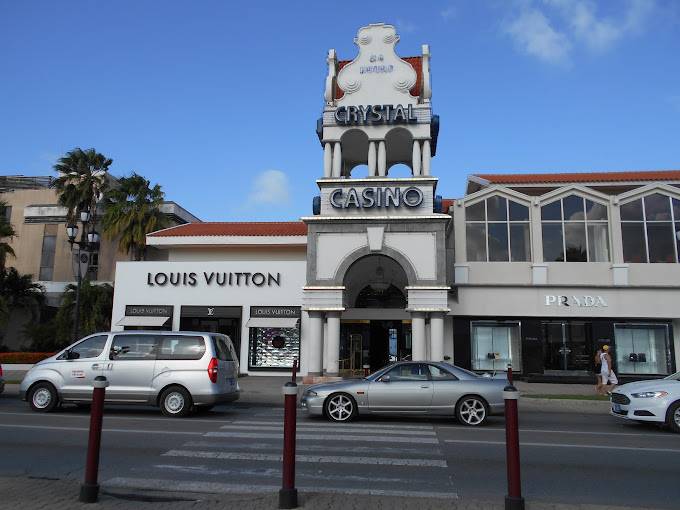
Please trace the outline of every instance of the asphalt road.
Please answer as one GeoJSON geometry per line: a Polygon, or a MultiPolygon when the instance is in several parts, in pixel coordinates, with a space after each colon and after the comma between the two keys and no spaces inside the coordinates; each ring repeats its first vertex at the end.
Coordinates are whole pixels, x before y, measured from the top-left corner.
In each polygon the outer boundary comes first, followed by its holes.
{"type": "MultiPolygon", "coordinates": [[[[299,490],[311,489],[316,492],[394,495],[398,496],[501,500],[506,493],[504,419],[493,417],[487,427],[471,429],[443,419],[363,419],[341,426],[300,415],[298,423],[297,484],[299,490]]],[[[132,491],[143,489],[208,492],[259,493],[279,490],[281,478],[282,409],[267,404],[244,403],[216,408],[214,412],[185,419],[164,419],[156,409],[109,407],[105,412],[100,475],[102,486],[132,491]]],[[[523,492],[528,501],[678,508],[680,499],[680,436],[657,428],[624,423],[605,414],[533,411],[525,411],[520,415],[523,492]]],[[[82,480],[89,414],[70,406],[50,414],[34,413],[15,396],[1,395],[0,400],[0,476],[24,476],[82,480]]]]}

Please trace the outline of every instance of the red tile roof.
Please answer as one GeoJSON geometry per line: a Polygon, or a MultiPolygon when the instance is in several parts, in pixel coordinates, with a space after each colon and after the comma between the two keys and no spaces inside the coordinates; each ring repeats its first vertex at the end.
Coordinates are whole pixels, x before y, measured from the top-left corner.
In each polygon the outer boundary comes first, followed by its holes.
{"type": "Polygon", "coordinates": [[[635,171],[568,173],[522,174],[474,174],[474,177],[480,178],[488,181],[492,184],[533,184],[556,183],[601,182],[657,181],[680,180],[680,170],[659,170],[655,171],[635,171]]]}
{"type": "MultiPolygon", "coordinates": [[[[411,65],[416,72],[417,76],[415,85],[410,90],[410,94],[415,97],[420,96],[421,85],[422,81],[422,57],[419,56],[415,57],[402,57],[402,59],[411,65]]],[[[339,73],[341,69],[351,62],[351,60],[338,61],[337,69],[337,73],[339,73]]],[[[339,99],[344,96],[344,92],[338,85],[336,88],[335,99],[339,99]]]]}
{"type": "Polygon", "coordinates": [[[455,199],[448,199],[444,198],[443,200],[442,198],[442,212],[444,213],[448,213],[449,208],[454,205],[455,201],[455,199]]]}
{"type": "Polygon", "coordinates": [[[307,236],[307,225],[301,222],[297,221],[295,222],[211,222],[191,223],[180,225],[148,234],[150,237],[180,237],[203,236],[307,236]]]}

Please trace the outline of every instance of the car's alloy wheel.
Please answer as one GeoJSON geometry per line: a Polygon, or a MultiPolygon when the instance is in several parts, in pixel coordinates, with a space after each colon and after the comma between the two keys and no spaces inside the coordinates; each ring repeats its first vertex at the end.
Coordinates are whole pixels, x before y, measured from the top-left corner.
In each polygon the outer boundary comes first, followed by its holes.
{"type": "Polygon", "coordinates": [[[326,403],[326,414],[332,421],[341,422],[346,422],[351,420],[355,416],[356,412],[354,401],[348,396],[344,394],[338,394],[331,397],[326,403]]]}
{"type": "Polygon", "coordinates": [[[466,425],[473,426],[481,425],[486,419],[487,413],[485,405],[479,398],[473,397],[466,397],[458,406],[457,416],[460,422],[466,425]]]}
{"type": "Polygon", "coordinates": [[[680,401],[671,405],[668,411],[667,418],[667,425],[675,432],[680,433],[680,401]]]}
{"type": "Polygon", "coordinates": [[[190,411],[193,405],[190,394],[183,388],[177,387],[170,388],[164,392],[161,398],[161,409],[164,415],[175,417],[182,417],[187,415],[190,411]]]}
{"type": "Polygon", "coordinates": [[[29,401],[33,410],[41,412],[49,412],[55,408],[58,403],[58,399],[56,391],[52,385],[48,383],[40,383],[35,386],[32,389],[29,396],[29,401]]]}

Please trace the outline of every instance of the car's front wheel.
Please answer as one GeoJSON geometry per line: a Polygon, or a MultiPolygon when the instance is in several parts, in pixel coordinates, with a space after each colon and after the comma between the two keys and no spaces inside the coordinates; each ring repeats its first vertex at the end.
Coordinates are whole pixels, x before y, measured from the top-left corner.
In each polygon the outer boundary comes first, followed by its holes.
{"type": "Polygon", "coordinates": [[[464,396],[458,403],[456,407],[456,416],[459,422],[467,426],[478,426],[483,424],[486,422],[488,415],[487,406],[485,401],[479,397],[475,396],[464,396]]]}
{"type": "Polygon", "coordinates": [[[672,404],[669,408],[667,414],[667,424],[670,429],[676,433],[680,433],[680,401],[679,401],[672,404]]]}
{"type": "Polygon", "coordinates": [[[352,397],[343,393],[339,393],[330,396],[324,404],[326,416],[332,421],[337,422],[349,422],[356,416],[357,412],[356,403],[352,397]]]}
{"type": "Polygon", "coordinates": [[[58,396],[56,390],[52,384],[45,382],[36,384],[32,387],[29,393],[28,398],[31,407],[34,411],[41,412],[51,412],[58,404],[58,396]]]}
{"type": "Polygon", "coordinates": [[[165,416],[174,417],[183,417],[188,415],[192,409],[193,403],[191,395],[186,389],[179,386],[175,386],[166,389],[162,394],[160,400],[160,405],[161,411],[165,416]]]}

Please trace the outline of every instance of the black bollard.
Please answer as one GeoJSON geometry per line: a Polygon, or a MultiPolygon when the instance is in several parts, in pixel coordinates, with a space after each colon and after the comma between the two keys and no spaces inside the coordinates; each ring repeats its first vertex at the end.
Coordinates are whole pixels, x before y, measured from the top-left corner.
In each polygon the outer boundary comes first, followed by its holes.
{"type": "Polygon", "coordinates": [[[97,502],[99,490],[98,479],[98,473],[104,400],[105,396],[105,389],[109,384],[105,376],[96,376],[93,384],[94,388],[91,409],[90,425],[87,456],[86,461],[85,478],[84,482],[81,486],[79,501],[86,503],[92,503],[97,502]]]}

